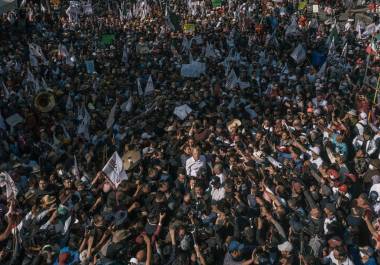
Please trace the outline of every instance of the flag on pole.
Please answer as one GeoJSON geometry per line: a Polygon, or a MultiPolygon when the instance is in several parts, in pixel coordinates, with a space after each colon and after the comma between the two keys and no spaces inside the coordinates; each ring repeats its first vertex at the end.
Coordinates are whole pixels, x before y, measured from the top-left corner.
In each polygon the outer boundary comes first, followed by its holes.
{"type": "Polygon", "coordinates": [[[129,178],[123,168],[123,162],[117,152],[114,152],[113,154],[102,170],[103,172],[116,188],[117,188],[120,183],[124,180],[126,180],[129,178]]]}
{"type": "Polygon", "coordinates": [[[232,89],[237,85],[239,81],[234,70],[235,69],[232,69],[229,74],[227,78],[225,87],[228,89],[232,89]]]}
{"type": "Polygon", "coordinates": [[[323,64],[319,70],[317,74],[318,77],[323,77],[325,73],[327,66],[327,59],[323,64]]]}
{"type": "Polygon", "coordinates": [[[291,56],[296,63],[298,64],[303,62],[306,58],[306,51],[304,47],[300,44],[298,44],[298,45],[293,51],[291,55],[291,56]]]}
{"type": "Polygon", "coordinates": [[[106,124],[107,129],[110,129],[114,123],[115,121],[115,116],[117,105],[117,101],[113,106],[111,110],[107,119],[106,124]]]}
{"type": "Polygon", "coordinates": [[[348,45],[347,42],[346,42],[343,48],[341,55],[341,57],[344,57],[345,58],[347,54],[348,45]]]}
{"type": "Polygon", "coordinates": [[[130,112],[132,109],[133,105],[132,96],[130,96],[128,100],[121,105],[121,110],[124,112],[130,112]]]}
{"type": "Polygon", "coordinates": [[[8,99],[10,95],[10,93],[4,82],[2,82],[3,94],[3,96],[6,98],[4,99],[8,99]]]}
{"type": "Polygon", "coordinates": [[[376,25],[377,24],[373,23],[371,24],[366,27],[364,33],[363,31],[363,35],[368,36],[369,36],[375,33],[376,31],[376,25]]]}
{"type": "Polygon", "coordinates": [[[128,47],[126,43],[123,48],[122,62],[126,64],[128,63],[128,47]]]}
{"type": "Polygon", "coordinates": [[[145,92],[144,94],[145,96],[150,94],[154,92],[154,88],[152,78],[152,76],[150,75],[147,83],[145,88],[145,92]]]}
{"type": "Polygon", "coordinates": [[[80,175],[77,161],[76,156],[75,154],[74,156],[74,163],[73,172],[74,176],[78,179],[80,178],[80,175]]]}
{"type": "Polygon", "coordinates": [[[376,42],[376,39],[374,38],[372,38],[369,44],[366,49],[366,52],[370,55],[377,55],[378,50],[378,46],[376,42]]]}
{"type": "Polygon", "coordinates": [[[58,47],[58,56],[64,58],[69,57],[69,53],[65,45],[61,44],[59,44],[58,47]]]}
{"type": "Polygon", "coordinates": [[[85,15],[89,15],[93,14],[93,10],[91,2],[86,2],[88,3],[82,3],[82,6],[83,12],[85,15]]]}
{"type": "Polygon", "coordinates": [[[139,96],[142,96],[144,94],[142,88],[140,80],[140,78],[137,78],[138,93],[139,96]]]}
{"type": "Polygon", "coordinates": [[[91,120],[91,116],[89,114],[87,110],[84,106],[82,106],[81,111],[82,113],[78,115],[78,119],[81,121],[78,127],[77,132],[78,135],[82,134],[87,139],[89,139],[89,127],[88,129],[91,120]]]}
{"type": "Polygon", "coordinates": [[[330,56],[334,54],[335,54],[335,49],[336,51],[335,46],[335,38],[333,37],[331,42],[330,43],[328,54],[328,56],[330,56]]]}
{"type": "Polygon", "coordinates": [[[15,200],[18,193],[18,190],[13,180],[10,175],[6,172],[1,172],[0,175],[0,187],[4,187],[5,186],[6,191],[6,195],[7,199],[13,198],[15,200]]]}
{"type": "Polygon", "coordinates": [[[361,29],[361,24],[360,20],[358,20],[356,25],[356,29],[355,29],[357,33],[357,38],[360,39],[362,38],[361,29]]]}

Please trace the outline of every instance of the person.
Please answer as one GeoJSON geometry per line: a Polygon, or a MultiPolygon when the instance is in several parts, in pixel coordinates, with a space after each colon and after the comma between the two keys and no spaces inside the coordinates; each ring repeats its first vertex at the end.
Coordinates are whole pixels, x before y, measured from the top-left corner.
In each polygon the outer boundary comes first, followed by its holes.
{"type": "Polygon", "coordinates": [[[187,175],[193,177],[197,177],[199,172],[200,173],[206,169],[207,165],[205,156],[201,155],[201,151],[199,147],[195,147],[192,151],[192,156],[186,160],[186,171],[187,175]]]}
{"type": "Polygon", "coordinates": [[[378,75],[379,71],[380,19],[373,1],[362,1],[360,10],[350,1],[242,1],[146,1],[45,1],[23,0],[16,9],[0,6],[0,265],[58,264],[209,265],[378,264],[380,260],[379,218],[380,214],[380,178],[379,141],[380,115],[378,75]]]}

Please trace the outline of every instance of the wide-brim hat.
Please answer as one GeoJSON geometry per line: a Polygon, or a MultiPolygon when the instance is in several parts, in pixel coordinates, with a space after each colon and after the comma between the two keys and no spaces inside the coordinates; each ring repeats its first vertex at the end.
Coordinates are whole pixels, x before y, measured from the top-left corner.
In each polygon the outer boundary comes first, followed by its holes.
{"type": "Polygon", "coordinates": [[[133,168],[141,159],[141,152],[138,150],[130,150],[124,154],[122,159],[123,161],[124,170],[128,170],[133,168]]]}
{"type": "Polygon", "coordinates": [[[128,230],[124,229],[122,230],[118,230],[112,233],[112,242],[114,243],[118,243],[122,241],[127,238],[129,234],[128,230]]]}
{"type": "Polygon", "coordinates": [[[41,204],[46,207],[48,207],[52,205],[56,202],[56,198],[54,196],[48,195],[44,195],[46,196],[43,196],[41,200],[41,204]]]}
{"type": "Polygon", "coordinates": [[[241,126],[241,121],[238,119],[233,119],[232,121],[228,122],[227,127],[227,128],[230,133],[233,129],[233,128],[237,128],[237,127],[241,126]]]}

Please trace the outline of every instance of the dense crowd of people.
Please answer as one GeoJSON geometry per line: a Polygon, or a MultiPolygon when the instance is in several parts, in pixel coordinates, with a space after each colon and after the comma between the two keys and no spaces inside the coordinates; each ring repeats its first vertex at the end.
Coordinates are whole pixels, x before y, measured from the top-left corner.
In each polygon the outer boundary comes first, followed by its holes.
{"type": "Polygon", "coordinates": [[[317,1],[312,5],[304,1],[182,1],[176,0],[123,2],[114,0],[89,2],[63,1],[41,2],[24,0],[19,9],[1,14],[0,22],[0,264],[9,265],[47,264],[214,265],[304,264],[380,265],[380,111],[378,42],[380,30],[376,1],[358,1],[366,11],[365,15],[354,13],[356,1],[317,1]],[[106,169],[111,156],[122,159],[123,167],[114,180],[106,169]]]}

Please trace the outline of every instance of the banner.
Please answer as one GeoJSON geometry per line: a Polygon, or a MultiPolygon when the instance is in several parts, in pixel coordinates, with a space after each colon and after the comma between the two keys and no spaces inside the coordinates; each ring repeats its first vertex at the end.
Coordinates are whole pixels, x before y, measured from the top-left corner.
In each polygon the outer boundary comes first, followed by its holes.
{"type": "Polygon", "coordinates": [[[298,10],[302,10],[306,8],[307,4],[307,1],[302,1],[298,3],[298,10]]]}
{"type": "Polygon", "coordinates": [[[191,23],[186,23],[184,26],[184,32],[187,33],[193,33],[195,30],[195,24],[191,23]]]}
{"type": "Polygon", "coordinates": [[[181,76],[183,77],[196,78],[205,73],[206,69],[206,64],[204,63],[199,62],[195,61],[193,61],[189,64],[182,64],[181,69],[181,76]]]}
{"type": "Polygon", "coordinates": [[[111,45],[113,42],[115,38],[115,35],[113,34],[103,34],[101,37],[101,44],[104,45],[111,45]]]}
{"type": "Polygon", "coordinates": [[[182,120],[186,119],[186,118],[192,111],[192,109],[186,104],[179,106],[175,108],[174,113],[178,118],[182,120]]]}
{"type": "Polygon", "coordinates": [[[92,60],[87,60],[85,61],[87,73],[89,74],[93,74],[95,71],[94,61],[92,60]]]}
{"type": "Polygon", "coordinates": [[[302,63],[306,58],[306,51],[304,47],[300,44],[298,44],[298,45],[293,51],[291,55],[291,56],[297,64],[302,63]]]}
{"type": "Polygon", "coordinates": [[[221,7],[221,0],[212,0],[212,6],[213,8],[217,8],[221,7]]]}
{"type": "Polygon", "coordinates": [[[117,152],[114,152],[113,154],[102,170],[103,172],[113,184],[116,188],[117,188],[120,183],[124,180],[126,180],[129,178],[123,168],[123,162],[117,152]]]}
{"type": "Polygon", "coordinates": [[[1,172],[0,175],[0,187],[6,187],[6,193],[7,199],[13,197],[15,200],[18,193],[18,190],[13,180],[10,175],[6,172],[1,172]]]}

